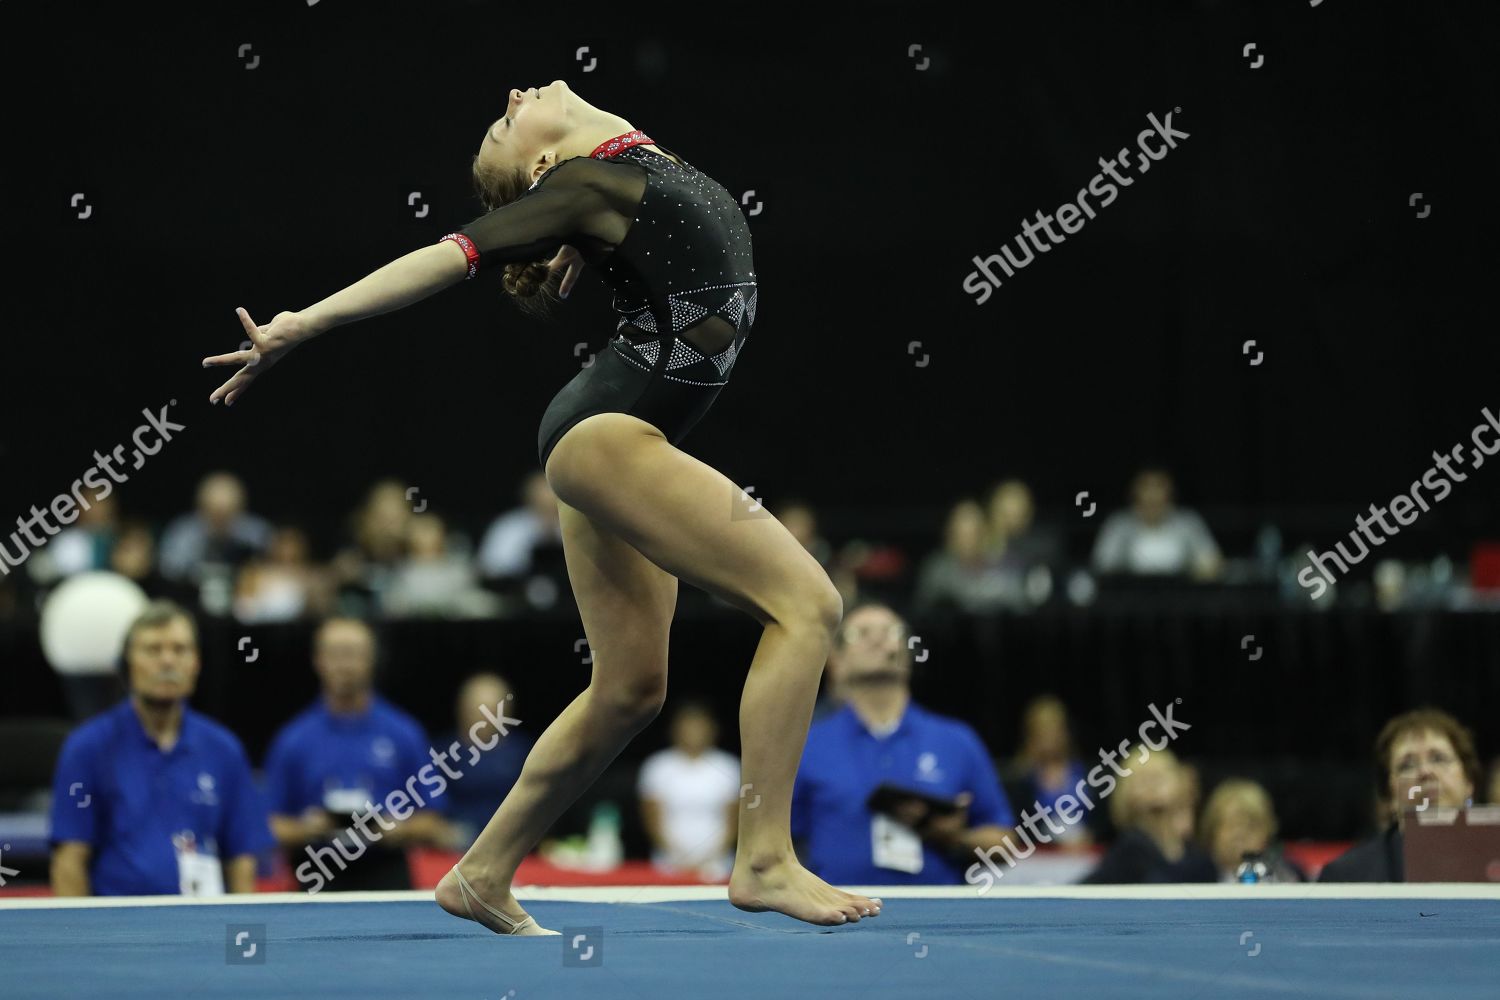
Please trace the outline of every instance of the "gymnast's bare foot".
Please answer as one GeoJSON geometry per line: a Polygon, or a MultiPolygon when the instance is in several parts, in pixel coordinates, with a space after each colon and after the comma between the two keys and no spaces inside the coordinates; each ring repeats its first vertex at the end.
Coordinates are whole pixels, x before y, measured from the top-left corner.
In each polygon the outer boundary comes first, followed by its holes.
{"type": "Polygon", "coordinates": [[[507,884],[492,884],[490,880],[476,873],[471,877],[465,877],[456,866],[438,882],[434,895],[437,903],[450,914],[472,920],[500,934],[521,936],[556,935],[560,932],[543,928],[518,905],[507,884]]]}
{"type": "Polygon", "coordinates": [[[793,856],[789,855],[762,863],[737,859],[729,884],[729,899],[736,908],[754,912],[772,910],[815,924],[830,925],[858,922],[861,918],[878,916],[883,905],[881,900],[848,893],[831,886],[804,868],[793,856]]]}

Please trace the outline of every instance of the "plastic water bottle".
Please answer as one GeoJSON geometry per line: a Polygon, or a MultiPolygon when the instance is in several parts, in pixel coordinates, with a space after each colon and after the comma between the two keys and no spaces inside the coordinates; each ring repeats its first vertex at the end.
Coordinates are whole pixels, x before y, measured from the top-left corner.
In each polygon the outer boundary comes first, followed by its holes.
{"type": "Polygon", "coordinates": [[[609,870],[619,865],[623,859],[623,844],[620,834],[620,817],[618,809],[611,801],[599,802],[593,811],[585,849],[586,867],[596,871],[609,870]]]}
{"type": "Polygon", "coordinates": [[[1245,852],[1240,863],[1235,872],[1235,881],[1241,883],[1256,883],[1272,881],[1269,869],[1259,852],[1245,852]]]}

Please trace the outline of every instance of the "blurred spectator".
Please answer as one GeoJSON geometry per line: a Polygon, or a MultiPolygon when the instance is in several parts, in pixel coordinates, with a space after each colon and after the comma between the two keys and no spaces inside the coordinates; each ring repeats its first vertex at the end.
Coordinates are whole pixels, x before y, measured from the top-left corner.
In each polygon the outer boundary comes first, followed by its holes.
{"type": "Polygon", "coordinates": [[[1482,773],[1471,732],[1449,713],[1428,706],[1391,718],[1377,737],[1374,748],[1378,814],[1384,827],[1376,836],[1356,846],[1324,867],[1319,875],[1319,882],[1405,882],[1402,831],[1406,810],[1412,802],[1429,801],[1436,806],[1458,808],[1471,804],[1482,773]]]}
{"type": "Polygon", "coordinates": [[[1210,796],[1204,808],[1200,825],[1201,842],[1212,858],[1219,872],[1219,881],[1235,882],[1238,868],[1249,856],[1258,858],[1268,868],[1264,880],[1286,882],[1306,882],[1308,877],[1298,866],[1286,859],[1274,841],[1278,825],[1271,798],[1262,786],[1253,781],[1233,779],[1221,782],[1210,796]]]}
{"type": "Polygon", "coordinates": [[[34,579],[46,583],[82,572],[109,568],[111,551],[115,543],[118,530],[118,505],[115,495],[111,493],[85,507],[80,507],[74,523],[62,529],[47,546],[35,553],[29,567],[34,579]]]}
{"type": "Polygon", "coordinates": [[[466,555],[449,546],[446,525],[440,516],[434,513],[415,514],[408,520],[405,554],[396,564],[382,593],[381,610],[391,617],[429,616],[440,617],[484,617],[495,613],[499,604],[494,596],[480,587],[475,569],[466,555]]]}
{"type": "Polygon", "coordinates": [[[817,515],[810,503],[801,499],[789,499],[781,504],[774,513],[776,517],[794,537],[826,570],[832,565],[834,554],[832,545],[820,535],[817,515]]]}
{"type": "Polygon", "coordinates": [[[999,482],[991,491],[987,506],[987,548],[1003,569],[1023,580],[1040,567],[1052,571],[1060,565],[1063,552],[1061,540],[1055,530],[1038,526],[1035,522],[1035,509],[1031,490],[1022,480],[1010,479],[999,482]]]}
{"type": "Polygon", "coordinates": [[[503,513],[492,522],[482,539],[477,558],[479,571],[486,579],[513,579],[525,576],[532,567],[534,550],[540,546],[558,546],[562,544],[557,500],[542,471],[534,471],[525,478],[522,489],[523,505],[503,513]]]}
{"type": "Polygon", "coordinates": [[[110,569],[132,580],[149,595],[160,594],[170,586],[156,567],[155,542],[150,530],[144,522],[129,520],[122,523],[111,550],[109,560],[110,569]]]}
{"type": "Polygon", "coordinates": [[[516,716],[516,707],[510,684],[494,673],[479,673],[468,678],[460,688],[455,705],[456,731],[445,745],[461,764],[461,777],[450,781],[443,795],[445,815],[454,827],[455,847],[466,850],[486,825],[518,779],[534,740],[526,730],[513,726],[493,744],[493,725],[482,709],[488,709],[496,716],[516,716]],[[458,751],[450,750],[456,743],[458,751]]]}
{"type": "Polygon", "coordinates": [[[284,526],[275,529],[265,555],[251,560],[240,573],[234,607],[235,617],[242,622],[252,624],[294,621],[310,614],[327,613],[329,602],[326,579],[309,560],[308,544],[305,534],[299,528],[284,526]]]}
{"type": "MultiPolygon", "coordinates": [[[[1086,778],[1086,769],[1075,752],[1066,709],[1063,702],[1054,695],[1042,695],[1032,700],[1024,711],[1022,725],[1022,744],[1008,770],[1010,777],[1009,787],[1015,789],[1020,801],[1039,806],[1043,814],[1056,810],[1057,799],[1066,794],[1071,795],[1086,778]]],[[[1052,841],[1065,848],[1087,848],[1094,838],[1085,823],[1090,811],[1080,822],[1065,825],[1064,831],[1052,841]]]]}
{"type": "Polygon", "coordinates": [[[827,663],[847,701],[839,710],[812,725],[795,782],[792,807],[792,835],[805,843],[804,864],[815,873],[833,884],[958,884],[975,851],[999,845],[1015,821],[986,747],[968,724],[920,708],[910,697],[911,656],[906,622],[887,606],[872,601],[846,612],[827,663]],[[892,812],[873,812],[867,802],[883,786],[892,812]],[[938,808],[934,799],[955,807],[938,808]]]}
{"type": "Polygon", "coordinates": [[[1093,871],[1080,881],[1085,884],[1121,884],[1218,881],[1218,872],[1211,857],[1194,843],[1195,778],[1169,749],[1154,750],[1137,743],[1120,762],[1125,770],[1109,800],[1110,816],[1118,835],[1093,871]]]}
{"type": "Polygon", "coordinates": [[[354,545],[341,551],[332,564],[342,597],[353,598],[349,606],[361,608],[372,613],[378,609],[379,600],[388,584],[388,578],[406,551],[409,521],[413,516],[413,501],[408,497],[409,489],[401,481],[387,478],[378,482],[371,488],[364,502],[351,517],[354,545]]]}
{"type": "Polygon", "coordinates": [[[1500,757],[1496,757],[1491,763],[1489,773],[1487,801],[1491,804],[1500,805],[1500,757]]]}
{"type": "Polygon", "coordinates": [[[740,793],[740,762],[735,756],[717,748],[718,726],[708,706],[690,701],[678,706],[671,719],[671,746],[648,756],[640,768],[637,786],[643,823],[653,846],[652,863],[667,872],[692,871],[708,882],[726,879],[731,872],[737,834],[740,793]]]}
{"type": "Polygon", "coordinates": [[[322,691],[320,699],[285,725],[274,737],[267,756],[265,773],[272,828],[279,843],[290,851],[294,872],[304,860],[297,850],[329,840],[341,841],[356,856],[328,882],[335,890],[412,888],[403,847],[413,843],[452,843],[452,832],[436,809],[432,783],[415,784],[420,771],[433,762],[431,748],[420,725],[412,717],[376,694],[372,685],[377,646],[370,627],[358,619],[334,618],[325,621],[315,635],[313,661],[322,691]],[[383,803],[398,790],[411,799],[416,809],[407,819],[389,822],[383,803]],[[370,821],[358,825],[351,819],[372,805],[381,806],[379,825],[368,839],[370,821]]]}
{"type": "Polygon", "coordinates": [[[198,486],[195,511],[180,516],[169,524],[162,538],[159,555],[161,572],[167,579],[199,583],[219,566],[234,568],[265,548],[271,537],[271,525],[263,519],[247,512],[245,490],[240,480],[228,471],[207,475],[198,486]]]}
{"type": "Polygon", "coordinates": [[[1291,555],[1284,559],[1278,579],[1278,590],[1283,601],[1289,604],[1303,605],[1314,610],[1325,611],[1333,607],[1337,602],[1340,591],[1338,583],[1320,574],[1313,560],[1318,551],[1311,540],[1305,540],[1291,550],[1291,555]],[[1309,585],[1305,586],[1298,581],[1308,579],[1309,585]]]}
{"type": "Polygon", "coordinates": [[[919,571],[913,603],[918,614],[941,608],[952,608],[973,613],[981,613],[1008,606],[1025,605],[1025,597],[1021,577],[1002,568],[986,547],[988,528],[983,507],[976,500],[966,499],[957,503],[950,511],[945,530],[944,547],[924,560],[919,571]]]}
{"type": "Polygon", "coordinates": [[[201,895],[254,892],[256,854],[275,846],[242,744],[227,728],[187,707],[199,674],[198,638],[194,621],[181,606],[157,600],[133,621],[124,640],[124,665],[130,695],[116,707],[82,724],[66,740],[56,765],[51,813],[51,887],[57,896],[186,894],[201,895]]]}
{"type": "Polygon", "coordinates": [[[1148,468],[1140,472],[1132,483],[1132,508],[1113,513],[1103,525],[1093,552],[1093,565],[1098,572],[1146,575],[1188,575],[1203,580],[1217,578],[1222,568],[1222,556],[1209,530],[1198,513],[1173,506],[1174,485],[1170,475],[1162,469],[1148,468]]]}

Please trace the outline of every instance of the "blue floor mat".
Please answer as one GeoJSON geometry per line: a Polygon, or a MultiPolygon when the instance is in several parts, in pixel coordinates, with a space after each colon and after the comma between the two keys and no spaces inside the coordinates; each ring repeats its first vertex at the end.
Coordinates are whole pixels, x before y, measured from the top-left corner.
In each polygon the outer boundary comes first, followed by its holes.
{"type": "Polygon", "coordinates": [[[0,910],[0,996],[8,998],[311,998],[464,998],[468,1000],[576,1000],[610,998],[733,1000],[812,997],[988,1000],[1050,996],[1066,998],[1220,997],[1500,998],[1500,903],[1485,900],[1353,899],[1168,900],[1011,898],[969,899],[890,898],[881,917],[838,928],[816,928],[776,914],[745,914],[720,901],[627,904],[533,901],[527,907],[542,924],[566,932],[563,937],[502,938],[444,913],[430,901],[326,902],[0,910]]]}

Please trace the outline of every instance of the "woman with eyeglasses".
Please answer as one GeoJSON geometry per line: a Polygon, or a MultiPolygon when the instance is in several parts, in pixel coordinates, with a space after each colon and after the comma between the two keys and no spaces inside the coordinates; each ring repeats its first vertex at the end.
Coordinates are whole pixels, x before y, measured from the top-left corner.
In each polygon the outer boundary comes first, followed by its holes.
{"type": "Polygon", "coordinates": [[[1403,829],[1407,811],[1435,807],[1461,808],[1472,804],[1481,773],[1472,733],[1449,713],[1431,707],[1417,709],[1392,718],[1379,733],[1374,745],[1378,833],[1325,866],[1317,878],[1321,882],[1405,882],[1403,829]]]}

